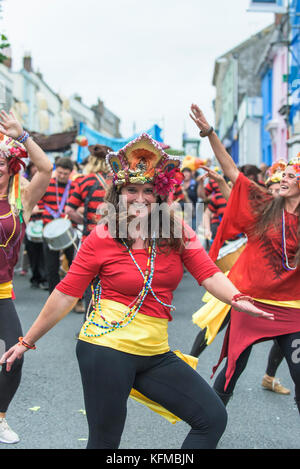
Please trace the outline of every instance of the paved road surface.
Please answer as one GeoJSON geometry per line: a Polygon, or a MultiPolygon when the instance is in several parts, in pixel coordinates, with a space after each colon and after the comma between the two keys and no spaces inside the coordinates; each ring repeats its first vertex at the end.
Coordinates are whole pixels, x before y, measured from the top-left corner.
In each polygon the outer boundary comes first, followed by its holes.
{"type": "MultiPolygon", "coordinates": [[[[80,377],[75,354],[75,334],[79,330],[83,315],[71,313],[38,342],[38,351],[27,352],[21,385],[8,412],[8,422],[19,434],[22,440],[16,445],[1,445],[1,448],[26,449],[84,449],[86,445],[87,428],[80,377]]],[[[293,399],[293,393],[289,396],[281,396],[262,389],[260,383],[264,373],[271,342],[265,342],[255,346],[246,369],[237,386],[234,397],[228,406],[229,419],[227,429],[219,444],[219,449],[300,449],[299,417],[293,399]]],[[[128,415],[120,449],[179,449],[188,431],[188,425],[182,422],[173,425],[145,407],[130,399],[128,405],[128,415]]],[[[201,306],[201,298],[204,292],[189,274],[185,274],[184,278],[176,292],[174,301],[177,308],[170,326],[170,344],[172,349],[178,349],[185,353],[189,353],[193,341],[199,329],[191,322],[191,314],[201,306]]],[[[46,292],[29,288],[29,278],[15,276],[16,305],[25,333],[40,310],[47,297],[46,292]]],[[[202,354],[197,367],[198,372],[211,383],[210,377],[212,366],[216,364],[222,343],[222,332],[208,349],[202,354]]],[[[278,371],[281,382],[292,390],[293,386],[286,364],[282,363],[278,371]]]]}

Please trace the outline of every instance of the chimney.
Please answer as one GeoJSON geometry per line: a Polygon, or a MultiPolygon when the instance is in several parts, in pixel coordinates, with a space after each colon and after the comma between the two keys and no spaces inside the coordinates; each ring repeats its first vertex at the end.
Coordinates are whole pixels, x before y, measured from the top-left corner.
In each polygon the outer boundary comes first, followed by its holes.
{"type": "Polygon", "coordinates": [[[7,58],[3,61],[3,65],[4,65],[9,69],[13,68],[12,67],[12,61],[11,57],[5,57],[7,58]]]}
{"type": "Polygon", "coordinates": [[[32,60],[31,56],[25,56],[23,59],[23,68],[28,72],[32,72],[32,60]]]}
{"type": "Polygon", "coordinates": [[[3,65],[10,69],[12,68],[12,54],[11,47],[7,47],[2,50],[3,55],[6,57],[3,61],[3,65]]]}
{"type": "Polygon", "coordinates": [[[279,13],[275,14],[275,25],[277,26],[281,24],[283,16],[283,14],[277,14],[279,13]]]}

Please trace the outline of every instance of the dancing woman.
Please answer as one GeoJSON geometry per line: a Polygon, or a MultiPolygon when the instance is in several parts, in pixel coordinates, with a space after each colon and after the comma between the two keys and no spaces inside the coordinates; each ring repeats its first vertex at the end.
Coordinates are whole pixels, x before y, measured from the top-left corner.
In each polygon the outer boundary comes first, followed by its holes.
{"type": "MultiPolygon", "coordinates": [[[[22,334],[20,322],[13,303],[13,290],[12,283],[14,268],[17,262],[20,248],[24,236],[26,224],[29,220],[33,209],[44,193],[51,177],[52,165],[42,150],[23,129],[12,113],[8,114],[1,110],[0,139],[0,261],[1,266],[0,279],[0,345],[4,350],[8,350],[22,334]],[[27,157],[36,166],[37,171],[29,183],[21,178],[19,172],[26,165],[22,159],[27,157]]],[[[14,443],[19,441],[19,437],[9,426],[6,420],[6,413],[9,405],[18,388],[21,378],[22,358],[14,364],[9,374],[4,363],[0,375],[0,443],[14,443]]]]}
{"type": "Polygon", "coordinates": [[[273,315],[262,311],[253,305],[249,298],[242,295],[209,258],[191,228],[186,227],[181,237],[175,235],[182,226],[182,221],[176,220],[169,211],[169,206],[166,202],[163,207],[170,216],[170,225],[164,226],[162,212],[157,210],[179,179],[179,160],[171,159],[147,134],[143,134],[118,152],[108,154],[107,160],[113,172],[113,181],[106,200],[108,211],[107,224],[102,223],[95,228],[82,245],[66,276],[52,293],[37,319],[24,338],[3,355],[0,362],[6,362],[8,368],[30,348],[35,348],[35,342],[67,314],[94,278],[99,275],[100,283],[93,293],[93,310],[81,330],[77,347],[77,356],[81,373],[89,430],[88,448],[118,448],[125,423],[127,400],[133,388],[189,424],[191,429],[183,443],[182,448],[215,448],[226,426],[226,411],[221,401],[211,388],[194,369],[169,349],[167,331],[168,323],[172,318],[172,294],[183,277],[183,263],[198,282],[214,295],[226,303],[234,304],[243,316],[244,312],[273,320],[273,315]]]}
{"type": "Polygon", "coordinates": [[[216,378],[214,388],[225,404],[229,401],[239,377],[245,368],[254,342],[270,339],[276,339],[286,359],[295,387],[295,399],[300,413],[300,366],[296,347],[300,340],[300,249],[299,245],[300,233],[300,160],[299,155],[288,163],[282,175],[279,196],[275,197],[266,193],[241,173],[201,111],[197,105],[192,105],[190,115],[199,129],[202,137],[208,137],[213,151],[219,162],[225,175],[233,182],[233,187],[226,211],[210,253],[214,261],[224,241],[234,235],[241,232],[246,233],[248,238],[247,246],[229,273],[230,280],[242,291],[255,299],[254,304],[264,310],[274,314],[275,321],[258,320],[247,315],[240,315],[232,306],[230,323],[227,329],[219,362],[214,371],[227,355],[226,365],[216,378]]]}

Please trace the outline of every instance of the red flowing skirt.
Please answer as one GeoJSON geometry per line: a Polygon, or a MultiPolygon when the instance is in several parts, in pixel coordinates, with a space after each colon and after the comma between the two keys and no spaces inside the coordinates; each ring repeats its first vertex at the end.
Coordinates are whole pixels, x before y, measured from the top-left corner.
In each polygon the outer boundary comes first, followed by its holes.
{"type": "Polygon", "coordinates": [[[256,306],[266,312],[274,313],[274,321],[262,318],[253,317],[245,313],[231,309],[231,318],[224,338],[223,345],[218,363],[213,369],[213,376],[224,358],[228,357],[228,364],[226,372],[225,392],[234,373],[237,361],[242,352],[252,344],[271,339],[278,336],[300,331],[300,309],[271,305],[259,302],[255,302],[256,306]]]}

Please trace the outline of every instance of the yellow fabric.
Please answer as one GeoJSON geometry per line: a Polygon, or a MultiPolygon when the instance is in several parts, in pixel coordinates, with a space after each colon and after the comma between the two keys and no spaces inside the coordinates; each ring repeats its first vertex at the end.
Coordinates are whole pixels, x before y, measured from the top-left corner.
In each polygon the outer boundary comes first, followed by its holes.
{"type": "MultiPolygon", "coordinates": [[[[151,410],[157,413],[173,424],[181,420],[181,419],[163,407],[159,404],[149,399],[134,389],[132,389],[130,395],[131,398],[142,404],[147,406],[151,410]]],[[[198,359],[192,356],[183,354],[179,351],[173,351],[177,356],[187,363],[195,370],[198,362],[198,359]]]]}
{"type": "Polygon", "coordinates": [[[256,301],[268,304],[282,307],[286,307],[300,309],[300,300],[288,301],[277,301],[273,300],[257,299],[255,297],[255,301],[256,301]]]}
{"type": "Polygon", "coordinates": [[[12,298],[12,292],[13,286],[11,281],[8,282],[0,284],[0,299],[12,298]]]}
{"type": "Polygon", "coordinates": [[[197,325],[202,329],[207,328],[205,338],[208,345],[212,343],[216,336],[230,309],[232,307],[224,303],[212,296],[210,300],[196,312],[192,316],[193,323],[197,325]]]}
{"type": "MultiPolygon", "coordinates": [[[[98,334],[105,330],[87,322],[86,320],[80,332],[79,339],[87,342],[112,348],[128,353],[139,355],[148,356],[160,354],[164,353],[170,350],[168,342],[168,319],[152,317],[138,313],[134,319],[125,327],[106,334],[99,337],[87,337],[84,332],[87,325],[86,334],[98,334]]],[[[123,317],[128,308],[126,305],[111,300],[103,299],[101,302],[102,315],[109,321],[120,321],[123,317]]],[[[97,313],[94,318],[94,322],[102,324],[103,322],[97,313]]]]}

